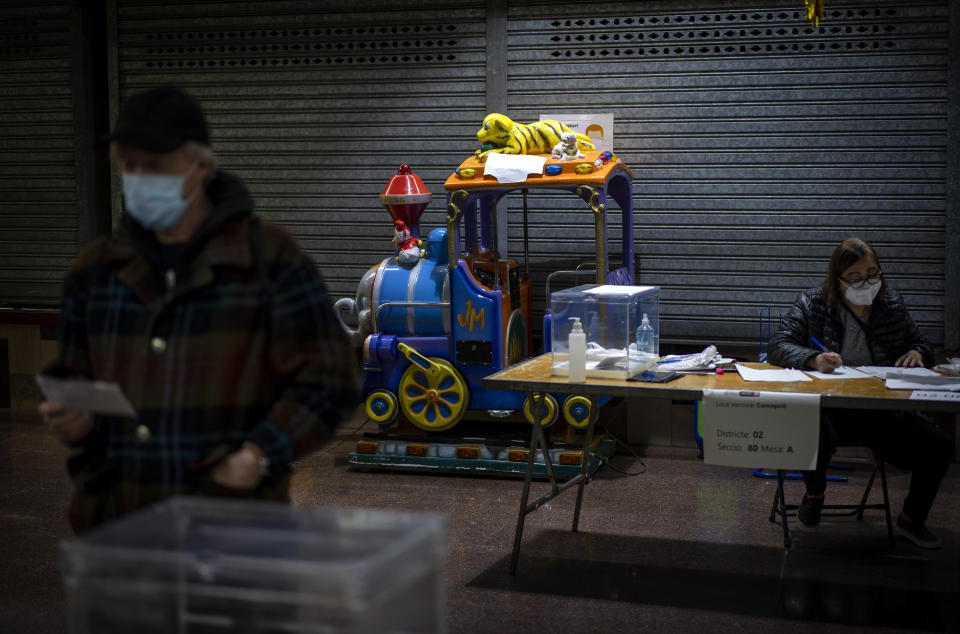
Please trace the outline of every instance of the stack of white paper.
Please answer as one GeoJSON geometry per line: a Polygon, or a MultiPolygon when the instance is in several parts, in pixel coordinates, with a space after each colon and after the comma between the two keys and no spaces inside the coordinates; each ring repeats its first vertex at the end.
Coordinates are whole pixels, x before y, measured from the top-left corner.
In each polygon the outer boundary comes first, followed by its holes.
{"type": "Polygon", "coordinates": [[[900,377],[890,373],[885,382],[885,386],[889,389],[933,390],[960,391],[960,379],[953,377],[933,376],[935,377],[900,377]]]}
{"type": "Polygon", "coordinates": [[[960,378],[943,376],[927,368],[921,367],[915,367],[859,366],[857,370],[885,380],[885,387],[889,389],[918,390],[937,390],[956,391],[960,390],[960,378]]]}
{"type": "Polygon", "coordinates": [[[792,369],[780,369],[766,370],[754,369],[742,364],[736,364],[735,366],[741,378],[746,381],[784,382],[807,381],[813,381],[800,370],[792,369]]]}
{"type": "Polygon", "coordinates": [[[910,368],[902,367],[880,366],[858,366],[855,370],[878,377],[882,379],[890,378],[890,374],[900,375],[895,378],[917,377],[937,377],[941,375],[929,369],[922,367],[916,367],[910,368]]]}

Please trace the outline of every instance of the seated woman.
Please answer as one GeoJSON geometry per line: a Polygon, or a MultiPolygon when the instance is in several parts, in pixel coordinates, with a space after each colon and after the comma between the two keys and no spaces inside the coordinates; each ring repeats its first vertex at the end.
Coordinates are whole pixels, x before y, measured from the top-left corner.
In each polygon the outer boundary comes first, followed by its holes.
{"type": "MultiPolygon", "coordinates": [[[[769,362],[783,367],[815,370],[829,374],[839,366],[871,365],[909,367],[932,366],[934,362],[932,349],[913,321],[900,295],[886,284],[875,250],[863,240],[851,238],[841,243],[832,253],[826,276],[821,285],[802,292],[781,323],[769,346],[769,362]]],[[[925,523],[939,486],[952,458],[953,444],[949,437],[929,419],[919,413],[834,409],[825,408],[821,414],[820,441],[816,470],[802,473],[807,489],[797,512],[801,529],[818,525],[824,501],[827,463],[838,445],[861,445],[870,447],[883,460],[899,468],[912,471],[909,490],[895,528],[897,534],[923,548],[940,548],[940,540],[928,530],[925,523]]]]}

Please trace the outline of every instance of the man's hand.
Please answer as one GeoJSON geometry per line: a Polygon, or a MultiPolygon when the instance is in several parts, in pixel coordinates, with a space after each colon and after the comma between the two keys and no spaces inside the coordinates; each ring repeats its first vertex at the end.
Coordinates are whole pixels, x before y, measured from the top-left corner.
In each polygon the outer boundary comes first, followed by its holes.
{"type": "Polygon", "coordinates": [[[923,367],[923,359],[921,353],[913,348],[903,355],[895,362],[895,366],[900,367],[923,367]]]}
{"type": "Polygon", "coordinates": [[[230,454],[210,471],[210,478],[215,482],[223,486],[238,489],[253,489],[260,483],[262,476],[260,460],[264,455],[261,449],[252,443],[246,442],[242,448],[235,452],[230,454]]]}
{"type": "Polygon", "coordinates": [[[70,444],[80,441],[90,433],[94,426],[93,417],[87,412],[66,409],[59,403],[51,401],[43,401],[38,407],[38,411],[41,417],[53,434],[64,444],[70,444]]]}
{"type": "Polygon", "coordinates": [[[839,353],[832,352],[823,352],[812,359],[807,363],[816,370],[822,373],[832,373],[835,369],[843,364],[843,360],[839,353]]]}

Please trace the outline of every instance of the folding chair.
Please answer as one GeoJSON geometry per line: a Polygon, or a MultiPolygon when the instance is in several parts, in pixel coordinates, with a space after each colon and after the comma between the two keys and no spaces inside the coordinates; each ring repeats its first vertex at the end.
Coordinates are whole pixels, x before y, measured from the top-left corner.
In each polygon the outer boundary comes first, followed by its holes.
{"type": "MultiPolygon", "coordinates": [[[[882,459],[871,449],[871,453],[875,467],[869,479],[859,504],[824,504],[821,517],[851,516],[855,515],[858,521],[862,521],[864,510],[883,510],[885,515],[889,546],[892,550],[895,546],[885,468],[882,459]],[[880,477],[883,499],[882,503],[868,503],[869,496],[878,472],[880,477]]],[[[778,515],[782,522],[784,541],[784,548],[790,548],[791,544],[788,522],[788,517],[795,517],[799,504],[786,504],[784,490],[784,482],[788,474],[783,470],[777,470],[777,485],[769,518],[770,522],[776,522],[778,515]]]]}

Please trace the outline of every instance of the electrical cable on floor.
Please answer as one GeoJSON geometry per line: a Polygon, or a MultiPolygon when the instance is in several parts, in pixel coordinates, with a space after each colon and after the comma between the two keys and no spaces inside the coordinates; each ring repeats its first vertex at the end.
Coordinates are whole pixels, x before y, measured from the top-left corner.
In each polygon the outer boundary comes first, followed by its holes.
{"type": "MultiPolygon", "coordinates": [[[[350,437],[340,437],[330,441],[327,445],[320,449],[318,453],[325,454],[330,454],[346,443],[351,442],[355,442],[354,438],[350,437]]],[[[354,435],[363,433],[365,428],[374,421],[368,417],[367,417],[361,425],[354,430],[354,435]]]]}
{"type": "Polygon", "coordinates": [[[642,468],[641,470],[636,472],[626,471],[612,465],[610,461],[606,457],[598,455],[597,456],[602,464],[619,473],[628,476],[634,476],[646,473],[647,467],[637,453],[615,436],[607,430],[605,430],[608,435],[615,440],[615,442],[627,450],[640,464],[642,468]]]}

